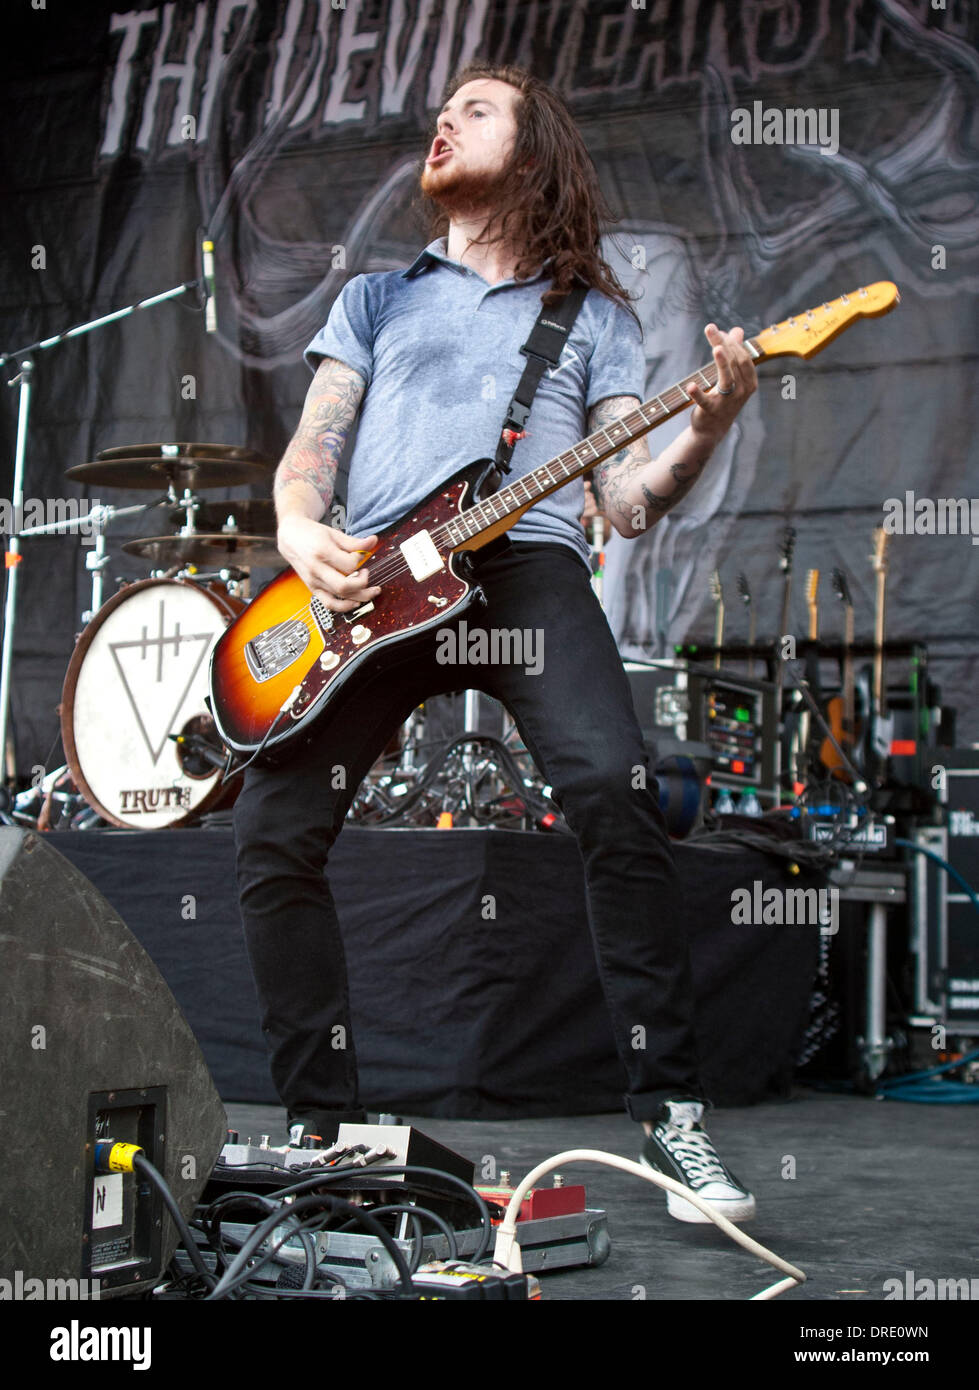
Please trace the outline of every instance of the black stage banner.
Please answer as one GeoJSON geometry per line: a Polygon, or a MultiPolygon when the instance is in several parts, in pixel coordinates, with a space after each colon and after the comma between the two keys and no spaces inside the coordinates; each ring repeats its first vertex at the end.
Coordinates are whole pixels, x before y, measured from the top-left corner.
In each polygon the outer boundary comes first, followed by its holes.
{"type": "MultiPolygon", "coordinates": [[[[979,263],[977,0],[577,0],[549,4],[490,0],[7,0],[3,29],[0,350],[13,349],[199,276],[201,231],[214,238],[219,331],[208,336],[193,293],[37,354],[25,483],[28,523],[46,520],[69,500],[84,510],[95,496],[63,480],[64,470],[112,446],[179,440],[247,444],[277,458],[294,428],[309,378],[299,356],[350,275],[405,267],[428,238],[414,208],[420,163],[445,80],[470,57],[523,64],[562,91],[578,122],[620,219],[605,252],[637,300],[645,332],[649,396],[708,359],[701,328],[710,318],[756,330],[871,281],[895,280],[903,301],[891,317],[857,325],[809,363],[779,358],[691,496],[645,536],[608,545],[605,604],[624,656],[654,655],[709,626],[711,570],[731,587],[743,572],[757,603],[759,636],[775,638],[779,606],[778,541],[785,523],[797,528],[796,570],[844,568],[854,597],[858,640],[872,634],[871,531],[885,521],[890,529],[889,636],[926,639],[945,701],[960,706],[960,742],[979,738],[974,702],[978,539],[976,366],[979,263]]],[[[18,771],[58,764],[56,706],[82,612],[90,607],[89,537],[25,541],[12,693],[18,771]]],[[[124,538],[162,533],[158,513],[112,530],[109,581],[148,573],[118,551],[124,538]]],[[[6,391],[0,414],[4,525],[9,534],[17,394],[6,391]]],[[[823,635],[842,631],[842,609],[824,597],[823,635]]],[[[790,630],[805,633],[804,585],[796,583],[790,630]]],[[[143,503],[148,495],[119,491],[102,502],[143,503]]]]}

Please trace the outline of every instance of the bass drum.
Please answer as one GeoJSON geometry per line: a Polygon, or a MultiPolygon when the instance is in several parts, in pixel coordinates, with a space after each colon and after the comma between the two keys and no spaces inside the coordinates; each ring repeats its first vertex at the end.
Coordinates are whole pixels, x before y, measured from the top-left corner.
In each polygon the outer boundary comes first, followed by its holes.
{"type": "Polygon", "coordinates": [[[61,724],[66,759],[75,783],[92,807],[112,825],[136,829],[174,828],[190,823],[206,812],[233,802],[240,781],[225,789],[220,782],[225,752],[205,705],[211,651],[226,627],[246,605],[217,583],[206,586],[183,579],[150,579],[128,585],[106,602],[80,636],[67,671],[62,697],[61,724]],[[188,742],[176,743],[171,735],[182,736],[188,742]]]}

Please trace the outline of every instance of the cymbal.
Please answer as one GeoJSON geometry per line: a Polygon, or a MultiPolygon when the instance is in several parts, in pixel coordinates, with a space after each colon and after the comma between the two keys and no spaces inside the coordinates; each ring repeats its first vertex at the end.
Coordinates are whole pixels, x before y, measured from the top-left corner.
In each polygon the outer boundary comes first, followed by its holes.
{"type": "Polygon", "coordinates": [[[225,459],[260,463],[268,467],[268,461],[264,455],[244,446],[209,443],[151,443],[147,444],[120,446],[99,451],[96,456],[97,460],[112,460],[126,458],[163,458],[178,457],[184,459],[225,459]]]}
{"type": "Polygon", "coordinates": [[[286,568],[286,563],[270,537],[235,533],[216,533],[197,532],[187,535],[174,535],[159,537],[142,537],[123,543],[122,551],[149,561],[154,569],[170,568],[178,564],[218,567],[236,566],[241,567],[286,568]]]}
{"type": "MultiPolygon", "coordinates": [[[[233,517],[236,525],[239,529],[252,535],[276,535],[276,523],[274,502],[269,499],[248,499],[220,502],[198,503],[194,511],[195,524],[205,531],[212,532],[222,531],[229,517],[233,517]]],[[[186,519],[186,508],[180,507],[171,509],[170,518],[175,525],[183,526],[186,519]]]]}
{"type": "Polygon", "coordinates": [[[214,444],[175,443],[122,446],[101,451],[93,461],[80,464],[66,470],[66,477],[78,482],[131,489],[156,490],[171,484],[180,491],[214,487],[234,487],[267,480],[274,467],[264,455],[244,447],[214,444]]]}

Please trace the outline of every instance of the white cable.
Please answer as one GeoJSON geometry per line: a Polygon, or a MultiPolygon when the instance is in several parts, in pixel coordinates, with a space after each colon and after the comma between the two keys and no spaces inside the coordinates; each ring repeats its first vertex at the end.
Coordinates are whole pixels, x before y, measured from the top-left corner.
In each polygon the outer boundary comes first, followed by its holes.
{"type": "Polygon", "coordinates": [[[639,1177],[684,1198],[698,1208],[723,1231],[744,1248],[789,1276],[754,1295],[751,1301],[774,1299],[779,1294],[806,1281],[805,1273],[744,1234],[738,1227],[677,1181],[628,1159],[601,1151],[586,1149],[577,1149],[564,1152],[544,1161],[532,1170],[515,1189],[497,1233],[494,1260],[513,1272],[522,1272],[522,1258],[516,1231],[516,1219],[526,1193],[548,1172],[575,1162],[591,1162],[605,1165],[639,1177]]]}

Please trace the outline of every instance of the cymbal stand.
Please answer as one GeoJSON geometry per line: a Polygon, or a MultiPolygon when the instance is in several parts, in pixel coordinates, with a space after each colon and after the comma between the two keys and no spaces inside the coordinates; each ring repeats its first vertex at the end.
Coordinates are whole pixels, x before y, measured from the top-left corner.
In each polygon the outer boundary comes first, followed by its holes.
{"type": "MultiPolygon", "coordinates": [[[[198,287],[199,280],[185,282],[162,293],[139,301],[21,348],[0,354],[0,367],[14,361],[20,369],[7,386],[19,386],[19,404],[12,495],[15,516],[22,515],[24,499],[24,480],[34,363],[33,354],[53,347],[68,339],[83,335],[140,310],[176,298],[198,287]]],[[[8,742],[11,667],[13,658],[20,557],[19,537],[12,534],[7,550],[6,567],[7,585],[4,608],[4,626],[2,650],[0,654],[0,750],[6,750],[8,742]]]]}
{"type": "Polygon", "coordinates": [[[95,502],[85,518],[61,521],[23,529],[15,534],[18,540],[41,535],[77,532],[84,527],[94,539],[94,548],[86,555],[86,567],[92,574],[92,607],[81,614],[81,622],[88,623],[103,604],[103,585],[102,570],[108,565],[110,558],[106,551],[104,535],[108,524],[117,517],[140,513],[161,505],[169,499],[164,493],[157,501],[120,508],[95,502]]]}

